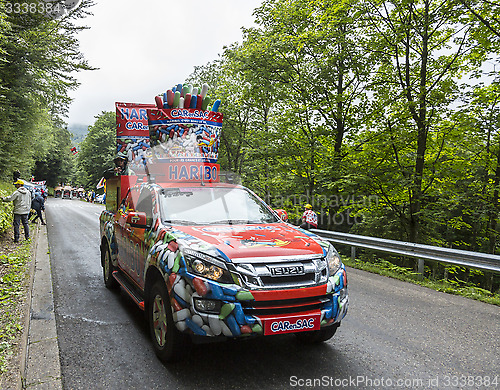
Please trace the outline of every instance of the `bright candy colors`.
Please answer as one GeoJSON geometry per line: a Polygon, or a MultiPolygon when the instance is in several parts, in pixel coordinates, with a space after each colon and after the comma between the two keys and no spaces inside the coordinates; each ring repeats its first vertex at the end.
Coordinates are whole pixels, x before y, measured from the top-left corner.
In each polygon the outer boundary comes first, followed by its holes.
{"type": "Polygon", "coordinates": [[[218,112],[221,102],[220,98],[214,102],[212,107],[210,107],[211,98],[208,94],[208,84],[204,83],[201,88],[195,87],[191,84],[179,84],[175,86],[163,93],[163,99],[159,96],[155,97],[155,102],[158,108],[168,109],[177,108],[198,109],[198,110],[218,112]]]}

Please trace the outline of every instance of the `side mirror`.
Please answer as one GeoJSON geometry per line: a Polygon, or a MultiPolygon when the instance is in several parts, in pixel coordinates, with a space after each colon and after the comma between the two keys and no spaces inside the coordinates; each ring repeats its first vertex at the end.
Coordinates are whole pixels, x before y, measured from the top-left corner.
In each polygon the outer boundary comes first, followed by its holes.
{"type": "Polygon", "coordinates": [[[280,218],[283,222],[287,222],[288,220],[288,216],[287,212],[283,209],[276,209],[275,212],[280,218]]]}
{"type": "Polygon", "coordinates": [[[147,222],[147,218],[146,213],[142,212],[129,212],[127,216],[126,223],[135,228],[147,229],[149,226],[147,222]]]}

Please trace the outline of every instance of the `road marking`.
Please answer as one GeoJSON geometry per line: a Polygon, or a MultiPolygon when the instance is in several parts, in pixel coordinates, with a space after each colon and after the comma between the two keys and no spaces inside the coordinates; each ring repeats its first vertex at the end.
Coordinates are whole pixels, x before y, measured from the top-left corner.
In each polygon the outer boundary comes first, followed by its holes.
{"type": "Polygon", "coordinates": [[[101,325],[109,325],[116,324],[119,322],[108,322],[99,320],[91,319],[85,317],[68,314],[63,314],[61,315],[64,319],[81,320],[85,322],[94,323],[101,325]]]}

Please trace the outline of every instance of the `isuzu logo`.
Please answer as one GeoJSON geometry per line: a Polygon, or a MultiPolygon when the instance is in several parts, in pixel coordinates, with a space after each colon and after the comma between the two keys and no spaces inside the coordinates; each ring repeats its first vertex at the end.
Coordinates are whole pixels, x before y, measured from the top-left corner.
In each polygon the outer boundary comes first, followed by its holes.
{"type": "Polygon", "coordinates": [[[301,275],[305,274],[304,266],[302,265],[292,265],[288,266],[267,266],[272,276],[280,277],[281,276],[286,276],[301,275]]]}

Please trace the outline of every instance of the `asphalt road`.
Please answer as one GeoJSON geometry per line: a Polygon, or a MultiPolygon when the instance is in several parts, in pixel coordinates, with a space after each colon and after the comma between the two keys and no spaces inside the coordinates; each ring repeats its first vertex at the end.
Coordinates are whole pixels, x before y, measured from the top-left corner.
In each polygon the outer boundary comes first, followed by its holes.
{"type": "Polygon", "coordinates": [[[187,361],[171,365],[162,365],[153,352],[143,314],[123,292],[111,292],[104,287],[99,259],[99,235],[98,216],[104,207],[75,200],[50,199],[46,208],[57,330],[59,344],[63,389],[277,389],[287,388],[416,389],[500,389],[500,308],[460,297],[437,292],[418,286],[348,268],[350,303],[349,312],[334,338],[321,345],[305,346],[296,342],[292,335],[224,343],[196,345],[187,361]]]}

